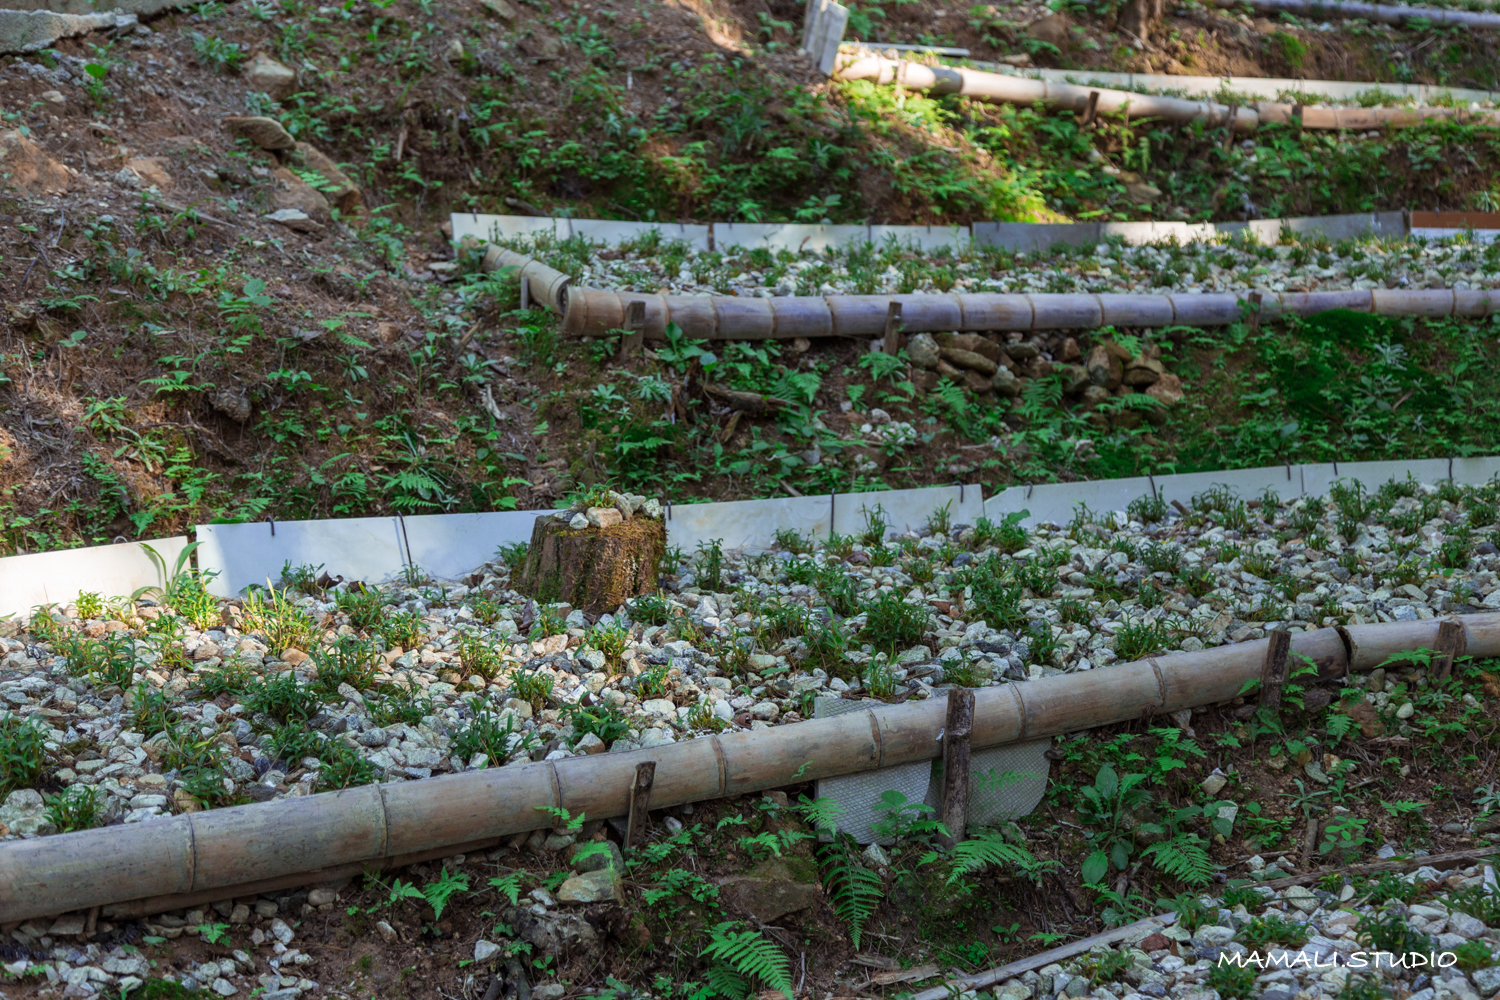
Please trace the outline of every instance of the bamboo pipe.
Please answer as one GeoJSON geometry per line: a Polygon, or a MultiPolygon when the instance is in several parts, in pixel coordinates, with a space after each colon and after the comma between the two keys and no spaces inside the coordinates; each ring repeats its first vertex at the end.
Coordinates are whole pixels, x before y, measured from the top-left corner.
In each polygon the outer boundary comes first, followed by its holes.
{"type": "Polygon", "coordinates": [[[1092,94],[1098,94],[1096,110],[1099,114],[1127,113],[1134,118],[1156,118],[1175,123],[1202,121],[1214,126],[1232,122],[1235,132],[1252,132],[1258,127],[1258,115],[1252,108],[1106,89],[992,73],[979,70],[929,65],[871,55],[842,55],[832,76],[842,81],[868,79],[879,84],[895,83],[907,89],[928,91],[936,95],[953,94],[1022,105],[1041,105],[1078,112],[1086,110],[1092,94]]]}
{"type": "MultiPolygon", "coordinates": [[[[629,302],[645,303],[644,336],[661,339],[668,323],[676,323],[685,335],[698,339],[727,340],[784,339],[821,336],[874,337],[883,335],[888,303],[900,302],[905,332],[982,331],[1020,331],[1174,325],[1223,326],[1239,320],[1245,293],[1145,294],[1012,294],[1002,293],[792,297],[670,296],[572,287],[563,313],[562,330],[568,336],[597,337],[621,329],[629,302]]],[[[1261,318],[1285,315],[1303,316],[1338,308],[1384,315],[1480,318],[1500,310],[1500,290],[1376,290],[1263,294],[1261,318]]]]}
{"type": "MultiPolygon", "coordinates": [[[[943,724],[945,705],[936,698],[764,730],[714,736],[650,749],[471,772],[435,780],[377,785],[133,824],[0,844],[0,922],[23,920],[104,904],[120,915],[148,913],[352,874],[363,866],[384,867],[478,848],[507,835],[551,826],[545,806],[598,818],[625,814],[637,763],[657,762],[652,801],[659,808],[930,759],[940,752],[932,737],[943,724]]],[[[972,740],[976,748],[1033,739],[1232,700],[1247,680],[1259,677],[1267,640],[1259,640],[976,691],[972,740]]],[[[1308,631],[1293,636],[1292,652],[1311,658],[1324,678],[1375,666],[1393,653],[1436,642],[1436,620],[1308,631]]],[[[1470,655],[1500,656],[1500,613],[1460,617],[1470,655]]]]}
{"type": "Polygon", "coordinates": [[[1291,113],[1305,129],[1375,129],[1387,127],[1411,126],[1434,120],[1451,120],[1466,123],[1492,126],[1500,124],[1500,112],[1440,107],[1382,108],[1331,107],[1303,106],[1297,104],[1291,113]]]}
{"type": "Polygon", "coordinates": [[[571,277],[532,258],[500,247],[491,246],[486,252],[483,263],[485,270],[496,270],[502,267],[513,266],[519,269],[521,279],[529,282],[531,299],[541,302],[554,311],[561,312],[566,308],[571,277]]]}
{"type": "Polygon", "coordinates": [[[1349,0],[1215,0],[1219,7],[1234,8],[1246,3],[1255,10],[1293,13],[1300,16],[1322,17],[1330,15],[1351,18],[1359,18],[1374,22],[1394,24],[1407,20],[1420,18],[1435,24],[1461,24],[1476,28],[1500,28],[1500,13],[1474,12],[1444,8],[1400,6],[1353,2],[1349,0]]]}

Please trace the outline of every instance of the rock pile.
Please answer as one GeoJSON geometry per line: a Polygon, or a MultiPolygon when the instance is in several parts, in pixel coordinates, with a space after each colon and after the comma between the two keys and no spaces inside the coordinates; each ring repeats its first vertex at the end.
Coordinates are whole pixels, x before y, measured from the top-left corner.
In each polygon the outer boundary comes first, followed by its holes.
{"type": "Polygon", "coordinates": [[[1105,340],[1091,347],[1085,357],[1077,338],[1059,333],[1026,335],[1016,332],[1008,334],[920,333],[909,336],[905,349],[913,365],[920,369],[912,379],[919,389],[931,391],[944,377],[981,395],[991,393],[1000,397],[1018,397],[1031,381],[1061,374],[1065,395],[1093,407],[1092,419],[1101,427],[1134,428],[1162,406],[1171,406],[1183,400],[1182,381],[1163,366],[1160,345],[1140,344],[1137,354],[1115,340],[1105,340]],[[1127,398],[1140,393],[1155,403],[1130,406],[1127,398]],[[1106,405],[1117,399],[1127,400],[1125,404],[1106,405]]]}

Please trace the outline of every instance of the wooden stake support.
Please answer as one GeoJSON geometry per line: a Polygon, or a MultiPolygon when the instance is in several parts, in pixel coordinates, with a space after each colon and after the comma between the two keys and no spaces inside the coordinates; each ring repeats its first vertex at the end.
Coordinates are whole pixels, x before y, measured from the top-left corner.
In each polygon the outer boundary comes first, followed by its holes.
{"type": "Polygon", "coordinates": [[[644,835],[648,815],[650,794],[657,762],[647,761],[637,765],[630,793],[630,806],[628,824],[623,846],[627,848],[638,842],[644,835]]]}
{"type": "Polygon", "coordinates": [[[636,300],[629,303],[627,307],[624,328],[627,332],[622,339],[621,358],[631,357],[638,353],[643,344],[645,319],[645,302],[641,300],[636,300]]]}
{"type": "Polygon", "coordinates": [[[530,283],[528,278],[523,274],[520,280],[519,290],[520,302],[520,310],[525,311],[531,309],[530,283]]]}
{"type": "Polygon", "coordinates": [[[883,352],[889,355],[896,355],[900,348],[900,343],[902,312],[903,308],[901,302],[890,302],[888,307],[884,333],[883,352]]]}
{"type": "Polygon", "coordinates": [[[1453,662],[1463,643],[1463,627],[1456,623],[1448,620],[1442,620],[1439,625],[1435,650],[1441,655],[1432,661],[1431,671],[1436,681],[1447,681],[1451,676],[1453,662]]]}
{"type": "Polygon", "coordinates": [[[970,771],[970,739],[973,723],[974,693],[971,689],[953,688],[948,691],[947,713],[943,737],[943,776],[942,821],[948,832],[942,840],[943,846],[950,848],[965,838],[970,771]]]}
{"type": "Polygon", "coordinates": [[[1257,333],[1260,325],[1261,315],[1262,294],[1258,292],[1252,292],[1246,297],[1250,307],[1247,319],[1251,335],[1257,333]]]}
{"type": "Polygon", "coordinates": [[[1268,634],[1268,644],[1261,677],[1260,704],[1273,712],[1279,709],[1283,688],[1287,675],[1291,637],[1288,631],[1275,630],[1268,634]]]}
{"type": "Polygon", "coordinates": [[[1097,109],[1100,96],[1098,90],[1090,90],[1086,105],[1080,121],[1080,128],[1091,128],[1095,121],[1097,116],[1097,109]]]}

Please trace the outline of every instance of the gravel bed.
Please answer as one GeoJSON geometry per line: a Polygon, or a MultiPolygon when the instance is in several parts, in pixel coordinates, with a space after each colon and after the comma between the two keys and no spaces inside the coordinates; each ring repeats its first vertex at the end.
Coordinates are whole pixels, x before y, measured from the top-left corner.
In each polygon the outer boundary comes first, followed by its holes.
{"type": "Polygon", "coordinates": [[[680,295],[777,296],[938,292],[1058,293],[1063,292],[1168,293],[1324,291],[1381,288],[1500,288],[1500,244],[1475,245],[1462,238],[1430,241],[1347,240],[1334,244],[1311,238],[1272,246],[1233,242],[1135,246],[1112,243],[1023,254],[977,245],[948,252],[918,252],[892,245],[835,248],[821,253],[732,247],[721,252],[697,251],[682,243],[627,242],[611,249],[572,242],[560,245],[517,240],[506,244],[571,274],[577,283],[602,289],[680,295]]]}
{"type": "MultiPolygon", "coordinates": [[[[1488,998],[1500,993],[1500,968],[1493,967],[1500,949],[1500,905],[1496,901],[1496,876],[1492,866],[1478,865],[1447,872],[1424,866],[1408,874],[1349,880],[1333,888],[1294,886],[1279,890],[1251,884],[1222,895],[1189,900],[1180,925],[1126,940],[1116,952],[1106,948],[1008,980],[993,990],[999,1000],[1042,1000],[1089,997],[1098,1000],[1155,1000],[1166,997],[1200,1000],[1256,996],[1263,1000],[1309,1000],[1318,996],[1371,997],[1397,995],[1416,1000],[1488,998]],[[1410,960],[1420,954],[1424,964],[1403,968],[1393,964],[1393,956],[1410,960]],[[1440,956],[1445,968],[1432,968],[1430,956],[1440,956]]],[[[1287,874],[1258,856],[1249,860],[1252,877],[1263,880],[1287,874]]],[[[1384,858],[1395,853],[1389,845],[1380,852],[1384,858]]]]}

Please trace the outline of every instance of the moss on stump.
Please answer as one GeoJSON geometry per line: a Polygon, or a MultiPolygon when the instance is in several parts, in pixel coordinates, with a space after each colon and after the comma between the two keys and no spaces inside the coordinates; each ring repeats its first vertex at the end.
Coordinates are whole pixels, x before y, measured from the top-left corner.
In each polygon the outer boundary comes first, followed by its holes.
{"type": "Polygon", "coordinates": [[[565,602],[592,615],[615,611],[629,598],[657,591],[658,565],[665,551],[666,533],[662,520],[638,516],[606,527],[571,528],[567,521],[551,517],[538,517],[516,589],[540,603],[565,602]]]}

